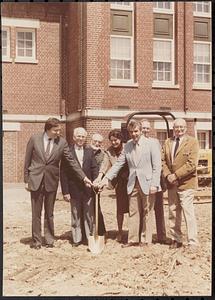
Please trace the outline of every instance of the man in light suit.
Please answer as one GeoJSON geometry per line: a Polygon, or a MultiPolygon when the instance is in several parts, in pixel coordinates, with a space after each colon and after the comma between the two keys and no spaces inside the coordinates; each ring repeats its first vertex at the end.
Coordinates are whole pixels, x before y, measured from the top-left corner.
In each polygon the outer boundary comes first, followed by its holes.
{"type": "Polygon", "coordinates": [[[127,187],[127,190],[129,198],[129,221],[128,226],[129,230],[128,237],[128,243],[121,246],[125,247],[149,245],[152,241],[152,236],[154,201],[154,196],[160,185],[161,161],[161,154],[149,139],[145,138],[142,134],[142,126],[140,122],[131,120],[128,126],[128,130],[131,138],[125,145],[124,149],[115,163],[107,173],[100,183],[98,188],[102,188],[103,186],[108,184],[108,180],[115,178],[120,170],[127,162],[129,170],[129,175],[127,187]]]}
{"type": "Polygon", "coordinates": [[[54,206],[59,180],[59,164],[62,157],[64,157],[72,172],[79,180],[84,182],[87,186],[91,186],[91,181],[86,176],[79,165],[70,154],[69,151],[68,145],[65,139],[60,136],[61,127],[58,119],[54,118],[50,118],[45,122],[44,132],[39,134],[33,135],[28,142],[26,149],[24,172],[24,181],[26,185],[25,189],[31,192],[32,218],[32,238],[33,242],[29,247],[36,249],[40,249],[42,244],[41,227],[41,217],[43,202],[45,211],[44,216],[44,234],[46,247],[54,247],[54,225],[53,216],[54,206]]]}
{"type": "MultiPolygon", "coordinates": [[[[161,186],[159,190],[155,195],[155,202],[154,207],[156,224],[157,238],[157,242],[163,244],[167,243],[166,233],[165,222],[164,214],[163,201],[163,196],[162,183],[161,186]]],[[[161,151],[161,147],[159,142],[158,139],[153,138],[149,137],[151,129],[150,123],[147,119],[143,119],[142,121],[141,119],[142,128],[142,132],[145,137],[150,139],[153,141],[154,141],[156,147],[158,147],[158,151],[161,151]]]]}
{"type": "MultiPolygon", "coordinates": [[[[70,201],[71,206],[72,242],[72,246],[75,247],[79,246],[85,240],[85,236],[88,240],[90,234],[92,234],[93,227],[94,205],[93,200],[94,194],[91,188],[85,187],[83,182],[81,182],[71,174],[67,165],[65,159],[62,159],[60,170],[60,179],[62,191],[65,199],[70,201]]],[[[98,175],[98,166],[95,158],[94,153],[92,148],[85,145],[87,136],[87,131],[81,127],[74,128],[73,137],[74,144],[69,145],[70,152],[76,160],[83,171],[92,182],[98,175]]]]}
{"type": "Polygon", "coordinates": [[[194,198],[194,191],[197,187],[197,173],[198,155],[199,147],[197,139],[186,134],[187,128],[185,119],[176,119],[173,124],[174,137],[166,140],[163,149],[162,159],[163,163],[163,173],[167,181],[168,187],[169,218],[170,232],[172,239],[171,249],[182,247],[182,235],[181,228],[182,212],[183,212],[187,228],[188,240],[188,248],[193,249],[197,248],[198,244],[196,219],[195,215],[193,202],[194,198]]]}

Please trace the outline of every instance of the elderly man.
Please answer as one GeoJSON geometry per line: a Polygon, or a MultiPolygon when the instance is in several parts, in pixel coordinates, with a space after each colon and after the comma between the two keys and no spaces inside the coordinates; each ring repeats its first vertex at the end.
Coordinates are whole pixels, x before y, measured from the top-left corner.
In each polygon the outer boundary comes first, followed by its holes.
{"type": "MultiPolygon", "coordinates": [[[[89,235],[92,234],[93,226],[93,194],[92,189],[85,186],[80,182],[76,180],[76,178],[70,174],[64,160],[62,160],[60,171],[60,175],[62,191],[63,195],[66,200],[70,200],[71,208],[72,239],[72,246],[79,246],[84,240],[84,235],[88,239],[89,235]]],[[[98,168],[93,151],[90,147],[85,146],[87,135],[86,129],[79,127],[74,129],[73,138],[74,144],[69,146],[70,152],[76,160],[80,167],[87,175],[89,179],[93,181],[98,175],[98,168]]]]}
{"type": "Polygon", "coordinates": [[[43,204],[44,202],[44,229],[45,245],[50,248],[54,247],[54,206],[59,180],[59,165],[62,158],[64,159],[65,163],[68,167],[68,170],[77,181],[77,182],[85,187],[86,184],[90,186],[91,182],[82,170],[80,166],[69,152],[68,144],[65,139],[60,136],[61,128],[60,121],[55,118],[50,118],[45,122],[44,132],[34,135],[30,138],[26,148],[24,171],[24,181],[26,185],[25,189],[31,192],[32,216],[32,239],[33,241],[30,247],[34,249],[40,249],[42,244],[41,227],[41,216],[43,204]]]}
{"type": "MultiPolygon", "coordinates": [[[[155,195],[155,202],[154,207],[156,224],[157,238],[157,242],[164,244],[167,242],[166,237],[166,232],[164,215],[163,200],[163,192],[161,188],[160,188],[158,192],[155,195]]],[[[155,142],[155,147],[159,148],[158,149],[158,151],[161,151],[161,148],[158,139],[153,138],[149,137],[151,129],[150,122],[146,119],[144,119],[141,121],[142,125],[142,132],[145,137],[150,139],[155,142]]]]}
{"type": "Polygon", "coordinates": [[[183,212],[187,229],[188,241],[188,248],[193,250],[198,246],[197,229],[196,219],[195,215],[193,202],[194,198],[194,191],[197,187],[197,173],[198,155],[199,147],[197,139],[186,134],[187,128],[186,121],[183,119],[176,119],[173,124],[174,137],[166,140],[163,149],[163,155],[162,159],[163,163],[163,173],[167,181],[168,185],[169,220],[170,222],[170,232],[172,239],[171,249],[182,247],[182,235],[181,228],[182,212],[183,212]]]}
{"type": "MultiPolygon", "coordinates": [[[[93,150],[99,170],[103,161],[105,152],[104,151],[102,148],[102,144],[104,139],[102,135],[98,133],[94,133],[91,138],[91,146],[93,150]]],[[[98,207],[98,223],[99,221],[98,228],[98,234],[102,236],[106,233],[105,223],[104,222],[104,218],[101,209],[100,201],[99,200],[98,207]]]]}
{"type": "Polygon", "coordinates": [[[104,157],[104,151],[102,149],[102,144],[104,139],[102,135],[98,133],[96,133],[92,135],[91,142],[91,146],[93,149],[96,160],[99,168],[100,168],[102,162],[104,157]]]}
{"type": "Polygon", "coordinates": [[[129,230],[128,237],[128,243],[121,247],[142,246],[150,245],[152,241],[152,237],[154,201],[154,197],[160,185],[161,161],[161,155],[150,139],[145,138],[142,134],[142,127],[141,123],[133,120],[131,120],[128,125],[128,131],[131,138],[125,145],[123,150],[115,163],[107,173],[100,183],[98,188],[102,188],[103,186],[108,184],[108,180],[111,180],[116,177],[120,170],[127,162],[129,170],[129,175],[127,187],[127,190],[129,198],[129,219],[128,226],[129,230]]]}

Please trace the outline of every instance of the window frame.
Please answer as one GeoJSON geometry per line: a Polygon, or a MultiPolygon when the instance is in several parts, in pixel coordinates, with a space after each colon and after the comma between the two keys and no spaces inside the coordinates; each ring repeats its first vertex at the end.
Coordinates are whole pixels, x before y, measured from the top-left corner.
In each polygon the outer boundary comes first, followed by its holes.
{"type": "MultiPolygon", "coordinates": [[[[158,13],[173,14],[174,16],[175,4],[175,3],[171,1],[170,4],[171,4],[171,8],[170,9],[164,8],[162,8],[154,7],[154,3],[158,3],[160,1],[157,1],[153,3],[153,11],[154,13],[158,13]]],[[[163,2],[167,2],[169,1],[165,1],[163,2]]]]}
{"type": "Polygon", "coordinates": [[[2,29],[2,31],[6,31],[7,33],[7,46],[6,51],[7,49],[7,55],[3,55],[3,50],[2,53],[2,62],[12,62],[11,53],[11,47],[10,49],[11,44],[10,46],[11,42],[10,44],[11,32],[10,27],[3,26],[2,29]]]}
{"type": "Polygon", "coordinates": [[[110,41],[109,43],[110,47],[110,51],[109,58],[110,56],[109,73],[109,86],[123,86],[138,87],[138,85],[135,81],[135,73],[134,75],[135,69],[135,59],[134,55],[135,51],[134,46],[134,3],[130,2],[131,5],[127,6],[123,5],[119,5],[112,3],[110,5],[110,11],[113,10],[123,10],[130,11],[132,12],[131,23],[132,29],[131,31],[131,35],[130,35],[110,34],[110,41]],[[113,38],[125,38],[130,39],[131,43],[131,75],[130,79],[111,79],[111,39],[113,38]]]}
{"type": "Polygon", "coordinates": [[[200,149],[210,149],[209,145],[210,147],[209,140],[209,130],[197,130],[197,137],[199,142],[199,146],[201,145],[200,143],[200,139],[198,138],[198,134],[204,133],[205,134],[205,138],[204,143],[205,141],[205,147],[203,148],[200,147],[200,149]]]}
{"type": "MultiPolygon", "coordinates": [[[[120,10],[133,11],[134,5],[134,3],[132,2],[130,2],[130,5],[126,5],[118,4],[111,2],[110,3],[110,8],[113,9],[120,10]]],[[[122,3],[124,2],[119,2],[122,3]]]]}
{"type": "Polygon", "coordinates": [[[193,6],[193,15],[199,17],[205,17],[209,18],[207,17],[211,18],[211,1],[207,1],[209,2],[209,11],[208,13],[204,12],[195,11],[194,8],[194,4],[203,2],[205,1],[200,1],[196,2],[192,2],[193,6]]]}
{"type": "Polygon", "coordinates": [[[38,63],[38,61],[36,58],[36,28],[30,28],[20,27],[16,27],[15,30],[15,57],[14,61],[20,63],[38,63]],[[22,56],[18,56],[18,33],[21,32],[31,32],[32,34],[32,57],[22,56]]]}
{"type": "MultiPolygon", "coordinates": [[[[172,77],[171,81],[165,81],[153,80],[153,86],[165,86],[169,87],[170,86],[174,86],[175,82],[175,71],[174,73],[175,67],[175,54],[174,39],[153,38],[153,50],[154,48],[154,41],[169,42],[171,43],[171,54],[172,58],[171,63],[171,73],[172,77]]],[[[153,58],[153,62],[152,62],[154,65],[154,62],[158,62],[159,61],[154,61],[154,56],[153,58]]],[[[152,65],[152,69],[154,75],[154,68],[152,65]]]]}
{"type": "Polygon", "coordinates": [[[131,67],[130,69],[131,75],[130,79],[111,79],[111,62],[112,58],[110,53],[110,78],[109,83],[112,84],[133,84],[134,82],[134,45],[133,36],[129,36],[115,35],[111,35],[110,38],[110,50],[111,48],[111,39],[114,38],[119,38],[128,39],[130,40],[131,48],[131,57],[130,61],[131,63],[131,67]]]}
{"type": "Polygon", "coordinates": [[[193,84],[193,89],[212,89],[212,57],[212,43],[209,41],[193,41],[193,84]],[[196,63],[194,60],[194,44],[205,44],[209,45],[209,51],[210,59],[209,63],[203,63],[205,64],[203,65],[208,65],[210,66],[210,70],[209,75],[210,75],[210,79],[208,83],[204,83],[196,82],[194,80],[195,80],[194,71],[194,65],[196,64],[200,64],[200,63],[196,63]]]}
{"type": "Polygon", "coordinates": [[[167,131],[165,131],[161,129],[156,129],[156,137],[158,140],[162,148],[163,146],[165,142],[165,141],[168,137],[167,131]],[[163,143],[161,142],[162,140],[159,139],[158,136],[159,133],[165,134],[166,135],[166,139],[162,141],[164,142],[163,143]]]}

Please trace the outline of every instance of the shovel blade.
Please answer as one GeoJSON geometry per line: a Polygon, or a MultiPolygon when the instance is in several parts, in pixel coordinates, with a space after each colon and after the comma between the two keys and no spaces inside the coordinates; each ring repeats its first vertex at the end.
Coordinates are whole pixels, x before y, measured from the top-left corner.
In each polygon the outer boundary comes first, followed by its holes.
{"type": "Polygon", "coordinates": [[[90,251],[94,254],[100,254],[103,250],[105,246],[105,243],[104,236],[96,236],[98,237],[93,236],[89,236],[88,243],[88,247],[90,251]]]}

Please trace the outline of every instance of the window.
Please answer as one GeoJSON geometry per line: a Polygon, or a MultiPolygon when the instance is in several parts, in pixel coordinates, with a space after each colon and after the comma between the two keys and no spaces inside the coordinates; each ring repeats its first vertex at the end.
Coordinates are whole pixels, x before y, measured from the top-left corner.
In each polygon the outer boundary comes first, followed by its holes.
{"type": "Polygon", "coordinates": [[[132,77],[132,68],[131,45],[131,38],[119,37],[111,37],[111,79],[114,80],[126,80],[131,81],[132,77]]]}
{"type": "Polygon", "coordinates": [[[153,11],[155,12],[159,12],[163,11],[161,12],[165,11],[166,13],[174,11],[173,10],[173,8],[174,2],[165,2],[162,1],[158,2],[153,2],[153,11]]]}
{"type": "Polygon", "coordinates": [[[200,149],[209,149],[209,131],[199,131],[197,132],[197,136],[199,143],[200,149]]]}
{"type": "Polygon", "coordinates": [[[175,66],[174,43],[174,2],[153,2],[154,22],[154,26],[153,31],[154,35],[153,44],[153,87],[171,87],[175,85],[175,72],[174,70],[175,66]]]}
{"type": "Polygon", "coordinates": [[[2,61],[12,61],[10,57],[10,32],[9,28],[3,28],[2,31],[1,35],[2,37],[2,61]]]}
{"type": "Polygon", "coordinates": [[[17,29],[16,34],[16,57],[15,61],[18,62],[36,62],[36,58],[35,39],[35,30],[29,29],[17,29]]]}
{"type": "Polygon", "coordinates": [[[133,8],[133,3],[131,2],[126,2],[122,1],[124,2],[111,2],[111,8],[113,9],[128,10],[132,10],[133,8]]]}
{"type": "Polygon", "coordinates": [[[134,85],[134,51],[133,28],[133,3],[129,2],[111,2],[111,22],[110,45],[110,85],[134,85]],[[122,11],[122,6],[124,8],[122,11]]]}
{"type": "Polygon", "coordinates": [[[210,43],[202,42],[194,42],[194,85],[209,87],[211,82],[211,47],[210,43]]]}
{"type": "Polygon", "coordinates": [[[167,138],[167,132],[163,131],[158,131],[157,134],[157,139],[159,140],[161,147],[163,146],[165,141],[167,138]]]}
{"type": "Polygon", "coordinates": [[[210,1],[200,1],[198,2],[193,2],[193,7],[194,15],[197,16],[206,16],[206,17],[210,16],[211,10],[211,8],[210,1]]]}
{"type": "Polygon", "coordinates": [[[172,46],[172,41],[170,40],[154,40],[153,45],[153,81],[170,83],[173,81],[173,56],[172,51],[173,53],[172,46]]]}

